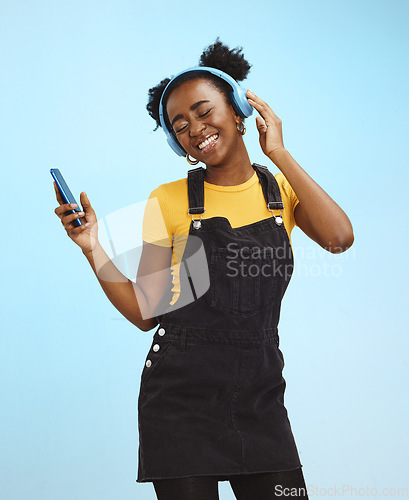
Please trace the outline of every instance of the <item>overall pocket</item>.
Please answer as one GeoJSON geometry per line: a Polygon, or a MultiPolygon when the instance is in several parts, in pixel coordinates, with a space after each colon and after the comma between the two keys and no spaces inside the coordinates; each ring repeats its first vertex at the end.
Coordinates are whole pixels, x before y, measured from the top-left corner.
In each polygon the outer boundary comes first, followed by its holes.
{"type": "Polygon", "coordinates": [[[272,306],[276,296],[278,277],[274,271],[274,258],[249,254],[247,258],[240,254],[233,258],[226,248],[213,247],[211,251],[210,266],[210,290],[208,295],[211,307],[226,312],[245,318],[254,315],[265,307],[272,306]]]}
{"type": "Polygon", "coordinates": [[[155,374],[175,345],[175,341],[170,341],[160,340],[154,339],[145,361],[145,365],[143,369],[141,377],[141,381],[144,383],[149,379],[155,374]]]}

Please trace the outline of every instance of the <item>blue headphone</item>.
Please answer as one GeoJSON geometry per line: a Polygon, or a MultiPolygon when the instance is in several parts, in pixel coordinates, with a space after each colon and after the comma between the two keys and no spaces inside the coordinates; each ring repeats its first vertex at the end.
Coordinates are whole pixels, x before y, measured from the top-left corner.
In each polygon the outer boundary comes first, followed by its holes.
{"type": "Polygon", "coordinates": [[[166,135],[168,143],[174,152],[180,156],[186,156],[186,152],[179,143],[176,138],[173,130],[165,120],[164,115],[163,102],[163,98],[169,86],[177,80],[178,78],[187,73],[198,71],[208,72],[217,76],[228,83],[231,88],[229,95],[230,100],[235,111],[242,118],[247,118],[252,114],[253,108],[248,102],[245,91],[230,75],[220,70],[214,68],[202,66],[192,67],[179,73],[174,77],[170,81],[165,88],[160,99],[159,110],[159,116],[161,125],[166,135]]]}

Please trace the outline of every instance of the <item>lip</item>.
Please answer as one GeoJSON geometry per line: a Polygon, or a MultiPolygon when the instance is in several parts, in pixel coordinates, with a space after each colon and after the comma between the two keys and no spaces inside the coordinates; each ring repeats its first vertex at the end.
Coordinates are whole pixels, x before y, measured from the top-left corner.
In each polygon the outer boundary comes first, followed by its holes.
{"type": "Polygon", "coordinates": [[[199,139],[196,143],[195,148],[199,149],[200,152],[205,153],[206,153],[211,150],[215,147],[218,141],[220,136],[218,132],[214,133],[212,133],[207,135],[204,137],[199,139]],[[198,147],[201,143],[206,141],[206,140],[214,135],[218,135],[215,141],[201,149],[198,147]]]}

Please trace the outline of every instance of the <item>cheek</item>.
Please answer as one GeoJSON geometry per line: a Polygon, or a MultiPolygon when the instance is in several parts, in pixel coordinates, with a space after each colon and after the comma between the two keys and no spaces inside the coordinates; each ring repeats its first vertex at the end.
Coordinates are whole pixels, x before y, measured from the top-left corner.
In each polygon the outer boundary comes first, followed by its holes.
{"type": "Polygon", "coordinates": [[[184,147],[189,145],[189,137],[187,133],[177,136],[176,137],[176,138],[180,144],[184,147]]]}
{"type": "MultiPolygon", "coordinates": [[[[191,147],[189,139],[188,134],[184,134],[181,136],[176,136],[176,139],[185,151],[191,151],[192,148],[191,147]]],[[[192,155],[192,152],[191,153],[192,155]]]]}

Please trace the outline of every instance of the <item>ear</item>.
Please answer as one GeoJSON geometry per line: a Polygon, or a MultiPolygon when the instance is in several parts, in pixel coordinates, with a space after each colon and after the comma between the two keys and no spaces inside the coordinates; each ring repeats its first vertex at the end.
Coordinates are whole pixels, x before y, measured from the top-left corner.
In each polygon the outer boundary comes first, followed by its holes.
{"type": "Polygon", "coordinates": [[[235,120],[236,124],[239,124],[242,120],[241,118],[236,112],[231,104],[229,104],[230,108],[230,111],[234,120],[235,120]]]}
{"type": "Polygon", "coordinates": [[[240,117],[236,112],[233,107],[233,106],[230,101],[229,104],[229,109],[232,116],[232,117],[236,123],[240,123],[241,122],[241,118],[240,117]]]}
{"type": "Polygon", "coordinates": [[[237,114],[235,112],[235,118],[236,126],[243,123],[243,119],[237,114]]]}

